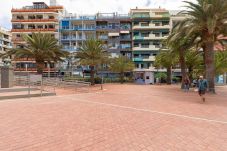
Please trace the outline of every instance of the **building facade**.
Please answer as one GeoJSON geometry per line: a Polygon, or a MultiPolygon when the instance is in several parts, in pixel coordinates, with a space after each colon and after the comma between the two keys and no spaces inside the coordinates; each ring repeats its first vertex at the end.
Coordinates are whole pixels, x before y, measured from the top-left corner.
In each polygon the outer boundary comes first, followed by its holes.
{"type": "Polygon", "coordinates": [[[132,38],[131,20],[129,15],[128,14],[108,13],[98,13],[96,16],[96,38],[103,41],[104,42],[104,46],[109,53],[110,53],[112,57],[118,57],[119,55],[123,55],[128,57],[131,58],[132,38]]]}
{"type": "Polygon", "coordinates": [[[132,55],[133,60],[135,63],[136,68],[134,71],[135,77],[138,81],[143,83],[148,84],[154,83],[154,73],[156,70],[153,66],[154,60],[155,62],[155,57],[159,52],[160,48],[162,48],[162,41],[166,39],[168,37],[170,30],[171,26],[170,25],[170,16],[169,11],[168,11],[164,9],[131,9],[130,13],[132,20],[132,25],[133,37],[132,44],[133,42],[132,55]]]}
{"type": "MultiPolygon", "coordinates": [[[[0,54],[4,53],[8,50],[12,48],[12,44],[11,40],[12,36],[10,31],[4,28],[0,27],[0,54]]],[[[4,62],[0,57],[0,65],[1,67],[4,63],[2,62],[4,62]]]]}
{"type": "Polygon", "coordinates": [[[90,15],[79,15],[81,16],[73,15],[67,15],[61,20],[60,21],[60,27],[59,32],[60,30],[60,36],[59,40],[64,50],[66,50],[70,52],[74,52],[78,50],[78,49],[83,43],[85,41],[90,38],[95,38],[96,32],[96,25],[95,14],[94,16],[90,15]]]}
{"type": "MultiPolygon", "coordinates": [[[[24,34],[31,35],[33,34],[31,33],[47,33],[52,34],[57,40],[59,37],[59,31],[58,33],[59,25],[59,20],[61,17],[63,13],[63,6],[49,6],[43,2],[34,2],[32,6],[27,6],[22,8],[16,9],[13,8],[11,11],[12,15],[12,28],[11,33],[12,31],[12,37],[13,47],[16,48],[23,48],[26,43],[24,41],[22,37],[24,34]]],[[[30,58],[21,58],[17,60],[14,60],[15,67],[15,71],[19,71],[21,72],[25,71],[36,72],[36,65],[34,59],[30,58]]],[[[51,66],[51,70],[55,70],[52,64],[51,66]]]]}

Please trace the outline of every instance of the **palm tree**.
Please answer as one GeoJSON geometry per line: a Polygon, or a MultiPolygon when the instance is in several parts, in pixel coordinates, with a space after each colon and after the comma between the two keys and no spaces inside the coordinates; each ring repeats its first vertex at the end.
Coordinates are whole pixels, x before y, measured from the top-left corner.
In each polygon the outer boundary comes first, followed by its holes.
{"type": "Polygon", "coordinates": [[[214,83],[215,75],[214,52],[214,47],[215,43],[219,41],[218,36],[223,35],[225,36],[227,33],[227,26],[226,22],[227,16],[227,1],[225,0],[197,0],[197,2],[195,3],[187,1],[185,1],[187,10],[186,14],[191,17],[188,17],[182,21],[179,25],[179,29],[184,32],[186,33],[186,37],[191,37],[192,35],[196,35],[198,36],[194,38],[200,38],[202,43],[202,47],[204,52],[204,57],[206,74],[205,74],[209,84],[209,91],[215,93],[215,87],[214,83]]]}
{"type": "Polygon", "coordinates": [[[219,75],[223,74],[227,72],[227,51],[218,51],[220,52],[216,52],[215,55],[215,75],[219,75]]]}
{"type": "Polygon", "coordinates": [[[177,63],[177,55],[171,51],[169,50],[162,50],[156,57],[154,64],[155,67],[158,68],[166,68],[167,70],[167,84],[171,84],[172,78],[171,79],[172,75],[172,69],[177,63]]]}
{"type": "Polygon", "coordinates": [[[75,56],[77,58],[78,58],[81,65],[88,65],[90,69],[90,73],[91,83],[93,86],[95,83],[94,77],[95,75],[95,68],[100,65],[102,64],[103,60],[107,60],[109,56],[108,53],[103,50],[103,45],[101,41],[94,39],[88,39],[88,40],[83,43],[83,44],[79,49],[75,56]]]}
{"type": "Polygon", "coordinates": [[[32,36],[27,35],[23,35],[23,39],[25,40],[26,44],[25,46],[24,44],[24,48],[18,48],[9,50],[7,53],[4,54],[3,53],[4,57],[10,56],[14,56],[16,58],[34,58],[36,62],[37,68],[37,72],[38,74],[42,74],[45,67],[45,62],[54,62],[63,61],[63,59],[62,58],[67,56],[69,54],[65,51],[61,50],[61,48],[58,44],[58,41],[50,34],[33,33],[32,36]]]}
{"type": "Polygon", "coordinates": [[[124,81],[124,73],[127,72],[132,72],[135,67],[134,63],[128,58],[123,56],[121,56],[117,58],[114,58],[112,62],[110,64],[110,69],[111,71],[120,73],[120,82],[123,83],[124,81]]]}
{"type": "Polygon", "coordinates": [[[188,70],[188,73],[190,81],[193,81],[193,73],[194,69],[198,69],[197,70],[201,69],[201,65],[203,69],[203,60],[202,53],[199,52],[194,50],[190,50],[186,52],[185,57],[185,63],[188,70]]]}
{"type": "Polygon", "coordinates": [[[174,27],[172,32],[169,36],[166,41],[166,44],[168,48],[169,49],[174,53],[179,56],[179,62],[181,70],[182,78],[182,82],[181,86],[182,90],[184,88],[184,84],[183,79],[187,76],[186,67],[185,55],[188,50],[194,45],[191,44],[195,41],[194,40],[193,38],[189,38],[185,37],[185,33],[183,32],[178,32],[178,30],[177,26],[175,27],[174,27]]]}

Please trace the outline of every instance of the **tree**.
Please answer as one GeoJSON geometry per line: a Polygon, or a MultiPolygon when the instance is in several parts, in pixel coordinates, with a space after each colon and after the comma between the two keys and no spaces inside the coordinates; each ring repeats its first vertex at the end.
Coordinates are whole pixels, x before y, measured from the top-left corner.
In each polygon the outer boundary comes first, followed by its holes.
{"type": "Polygon", "coordinates": [[[90,73],[91,83],[93,86],[95,83],[95,78],[94,80],[95,72],[95,68],[100,65],[102,64],[103,60],[107,60],[109,56],[109,54],[108,53],[104,51],[102,42],[98,40],[94,39],[88,39],[88,40],[83,43],[83,44],[79,49],[75,56],[77,58],[78,58],[81,65],[88,65],[90,69],[90,73]]]}
{"type": "Polygon", "coordinates": [[[173,51],[167,50],[162,50],[156,57],[154,64],[155,67],[158,68],[166,68],[167,70],[167,84],[171,84],[172,70],[172,69],[177,63],[177,55],[172,52],[173,51]]]}
{"type": "Polygon", "coordinates": [[[186,52],[185,55],[185,60],[186,66],[188,70],[188,73],[190,81],[193,81],[193,73],[194,69],[198,69],[197,70],[201,69],[201,66],[203,66],[203,60],[202,53],[199,52],[194,50],[190,50],[186,52]]]}
{"type": "Polygon", "coordinates": [[[18,48],[9,50],[7,53],[3,54],[3,57],[14,56],[14,58],[34,58],[36,62],[37,69],[37,73],[40,74],[42,74],[45,67],[45,62],[54,62],[63,61],[62,57],[63,58],[65,58],[68,54],[69,53],[60,49],[62,48],[58,45],[58,41],[50,34],[33,33],[32,36],[27,35],[23,35],[23,39],[25,40],[26,44],[25,46],[24,44],[24,48],[18,48]]]}
{"type": "Polygon", "coordinates": [[[215,43],[219,41],[218,36],[222,35],[226,36],[227,34],[227,26],[226,22],[227,16],[227,1],[225,0],[197,0],[196,4],[185,0],[187,11],[183,12],[189,16],[185,19],[178,25],[180,30],[181,31],[186,33],[186,37],[191,37],[192,35],[196,35],[198,36],[194,38],[200,38],[202,43],[201,47],[202,47],[204,52],[205,70],[206,79],[208,80],[209,90],[211,92],[215,93],[215,87],[214,83],[215,77],[214,51],[214,47],[215,43]]]}
{"type": "Polygon", "coordinates": [[[122,84],[124,81],[124,73],[127,72],[132,72],[135,66],[133,62],[128,58],[123,56],[121,56],[117,58],[114,58],[112,62],[110,64],[110,69],[111,71],[120,73],[120,80],[122,84]]]}
{"type": "Polygon", "coordinates": [[[183,79],[187,76],[186,67],[185,55],[188,50],[193,46],[192,43],[194,43],[194,39],[191,37],[192,38],[188,38],[185,36],[185,32],[181,31],[179,32],[177,26],[175,26],[172,31],[172,32],[169,36],[166,41],[166,44],[168,48],[169,49],[174,53],[179,56],[179,62],[181,70],[182,77],[181,86],[182,90],[184,87],[184,83],[183,79]]]}
{"type": "Polygon", "coordinates": [[[215,53],[215,74],[216,76],[219,75],[223,74],[227,72],[227,51],[219,51],[215,53]]]}

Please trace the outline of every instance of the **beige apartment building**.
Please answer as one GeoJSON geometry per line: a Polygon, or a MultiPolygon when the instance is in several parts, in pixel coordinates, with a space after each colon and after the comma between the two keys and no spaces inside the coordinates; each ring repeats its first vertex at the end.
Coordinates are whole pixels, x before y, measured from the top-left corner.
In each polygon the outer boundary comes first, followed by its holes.
{"type": "MultiPolygon", "coordinates": [[[[12,35],[13,47],[16,48],[21,48],[23,47],[25,43],[23,39],[23,34],[27,34],[30,35],[33,33],[47,33],[52,34],[57,40],[59,37],[59,31],[58,33],[59,25],[59,20],[61,17],[63,13],[63,6],[58,6],[53,2],[55,1],[51,1],[51,6],[48,6],[46,3],[42,2],[34,2],[32,6],[27,6],[20,8],[14,8],[11,10],[12,16],[12,31],[11,29],[12,35]]],[[[15,60],[14,61],[15,67],[15,71],[21,71],[19,72],[27,71],[31,71],[36,72],[36,65],[34,59],[30,58],[23,58],[15,60]]],[[[54,65],[52,65],[50,70],[55,70],[54,65]]]]}
{"type": "MultiPolygon", "coordinates": [[[[0,54],[4,53],[8,50],[12,48],[12,44],[11,39],[12,36],[10,31],[2,27],[0,27],[0,54]]],[[[3,61],[0,57],[0,66],[1,66],[3,65],[3,61]]]]}

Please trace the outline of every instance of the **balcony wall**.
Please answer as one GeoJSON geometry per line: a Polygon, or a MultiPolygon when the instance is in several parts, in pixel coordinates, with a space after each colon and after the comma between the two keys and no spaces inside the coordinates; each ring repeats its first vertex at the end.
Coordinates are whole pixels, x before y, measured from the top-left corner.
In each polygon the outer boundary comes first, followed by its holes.
{"type": "Polygon", "coordinates": [[[136,25],[132,27],[133,30],[140,29],[169,29],[172,27],[169,25],[165,25],[161,26],[163,25],[157,26],[154,24],[150,23],[149,26],[146,26],[136,25]]]}
{"type": "Polygon", "coordinates": [[[136,51],[149,51],[156,50],[156,51],[160,50],[160,45],[159,47],[154,45],[149,45],[149,47],[148,48],[138,47],[133,47],[133,50],[136,51]]]}

